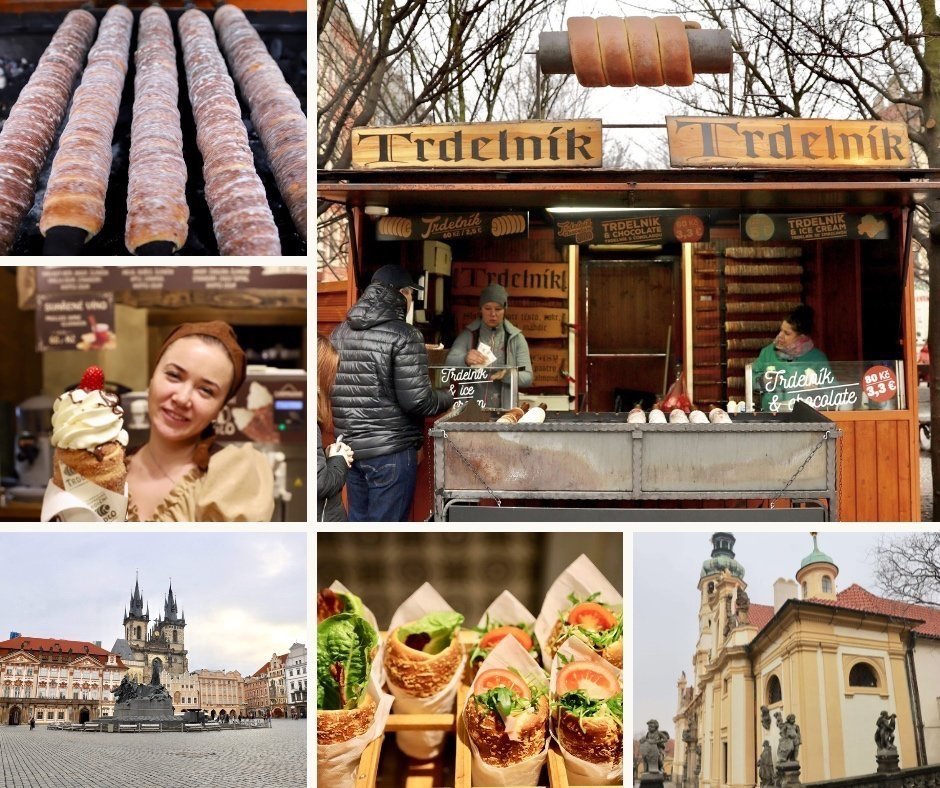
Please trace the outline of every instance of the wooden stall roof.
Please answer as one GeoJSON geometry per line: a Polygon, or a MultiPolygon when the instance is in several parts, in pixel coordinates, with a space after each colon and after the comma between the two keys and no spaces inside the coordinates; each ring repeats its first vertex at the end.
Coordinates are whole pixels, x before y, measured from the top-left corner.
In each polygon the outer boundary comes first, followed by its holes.
{"type": "Polygon", "coordinates": [[[531,170],[317,170],[318,199],[353,206],[378,205],[388,207],[393,213],[435,208],[494,210],[559,207],[636,208],[686,208],[740,210],[764,210],[905,206],[940,190],[940,170],[859,168],[842,170],[722,169],[623,170],[597,169],[531,170]]]}

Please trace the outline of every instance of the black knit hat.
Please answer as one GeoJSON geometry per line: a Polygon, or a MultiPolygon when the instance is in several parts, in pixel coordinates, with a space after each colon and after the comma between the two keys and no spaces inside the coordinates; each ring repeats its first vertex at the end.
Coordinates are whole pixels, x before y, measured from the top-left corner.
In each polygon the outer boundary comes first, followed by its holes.
{"type": "Polygon", "coordinates": [[[394,264],[387,264],[378,269],[374,274],[370,283],[380,283],[397,290],[400,290],[407,287],[422,293],[423,289],[414,281],[409,273],[401,266],[394,264]]]}

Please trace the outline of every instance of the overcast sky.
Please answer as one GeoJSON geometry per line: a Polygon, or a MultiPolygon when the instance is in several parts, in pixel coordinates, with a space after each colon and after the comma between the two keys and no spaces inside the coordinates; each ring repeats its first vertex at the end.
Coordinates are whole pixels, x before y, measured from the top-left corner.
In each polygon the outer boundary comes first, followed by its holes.
{"type": "Polygon", "coordinates": [[[248,676],[270,659],[272,652],[286,653],[293,642],[306,642],[306,541],[303,533],[181,533],[169,530],[161,533],[0,533],[0,556],[4,556],[0,588],[0,641],[8,638],[11,631],[27,636],[101,642],[107,650],[124,635],[122,619],[135,585],[135,570],[139,570],[139,582],[145,607],[149,604],[151,620],[162,614],[164,598],[171,578],[180,613],[186,615],[185,640],[191,672],[202,668],[236,670],[248,676]]]}
{"type": "MultiPolygon", "coordinates": [[[[645,730],[645,721],[655,717],[670,734],[675,733],[672,719],[677,707],[677,680],[684,669],[691,685],[693,679],[692,658],[698,635],[699,594],[697,587],[703,562],[711,556],[711,530],[691,533],[639,533],[635,535],[633,549],[634,573],[634,731],[645,730]]],[[[812,552],[812,539],[808,532],[772,533],[742,528],[729,530],[736,536],[735,556],[744,568],[748,594],[752,603],[773,605],[773,582],[780,577],[794,579],[802,559],[812,552]]],[[[836,580],[837,593],[856,582],[874,593],[879,593],[873,579],[873,552],[882,535],[872,529],[854,534],[839,530],[819,533],[819,548],[834,560],[839,570],[836,580]]]]}

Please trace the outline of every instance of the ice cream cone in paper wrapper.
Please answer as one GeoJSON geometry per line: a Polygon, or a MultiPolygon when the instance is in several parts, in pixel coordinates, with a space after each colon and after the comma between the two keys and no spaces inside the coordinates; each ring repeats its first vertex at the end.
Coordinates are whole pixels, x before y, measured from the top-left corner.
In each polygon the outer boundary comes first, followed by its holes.
{"type": "Polygon", "coordinates": [[[233,408],[232,416],[238,430],[253,441],[261,443],[280,443],[280,435],[274,422],[274,398],[266,387],[256,381],[252,381],[249,386],[245,408],[233,408]]]}
{"type": "MultiPolygon", "coordinates": [[[[401,605],[393,616],[383,649],[383,660],[389,690],[395,698],[394,709],[396,713],[445,713],[453,710],[458,686],[465,658],[457,636],[464,617],[455,612],[429,583],[425,583],[401,605]]],[[[445,736],[444,732],[397,732],[396,743],[405,754],[415,759],[429,759],[439,756],[445,736]]]]}
{"type": "Polygon", "coordinates": [[[472,753],[471,772],[473,786],[529,786],[538,784],[538,779],[547,758],[549,706],[547,675],[520,643],[514,637],[506,637],[495,646],[481,665],[462,713],[462,717],[472,753]]]}
{"type": "Polygon", "coordinates": [[[558,743],[566,765],[569,784],[573,786],[594,785],[621,785],[623,780],[623,672],[601,657],[581,639],[572,636],[560,647],[553,660],[550,684],[552,704],[552,734],[558,743]]]}
{"type": "Polygon", "coordinates": [[[379,640],[375,626],[362,615],[364,607],[359,599],[340,584],[334,583],[338,588],[324,589],[318,596],[317,665],[317,756],[318,784],[342,787],[354,785],[357,767],[363,751],[370,742],[382,735],[393,698],[380,690],[377,659],[379,640]]]}
{"type": "Polygon", "coordinates": [[[550,587],[535,625],[535,633],[546,662],[552,658],[561,644],[572,636],[579,638],[605,659],[617,667],[623,668],[623,613],[622,596],[584,554],[564,570],[550,587]]]}
{"type": "Polygon", "coordinates": [[[88,367],[78,387],[59,396],[53,406],[51,443],[53,447],[53,478],[48,485],[43,503],[42,520],[54,518],[84,522],[97,521],[125,520],[127,506],[125,453],[128,439],[123,422],[123,412],[117,396],[104,391],[104,375],[99,367],[88,367]]]}

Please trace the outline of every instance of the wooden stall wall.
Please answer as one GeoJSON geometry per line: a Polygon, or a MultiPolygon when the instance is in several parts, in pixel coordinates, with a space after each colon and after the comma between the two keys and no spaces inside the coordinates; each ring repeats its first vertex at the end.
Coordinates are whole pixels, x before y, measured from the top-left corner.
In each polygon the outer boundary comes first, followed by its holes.
{"type": "Polygon", "coordinates": [[[661,259],[587,260],[582,263],[581,276],[586,312],[586,362],[587,392],[586,410],[597,411],[629,410],[643,398],[647,398],[646,408],[662,396],[665,387],[672,382],[677,359],[674,350],[682,334],[676,325],[679,308],[679,273],[678,258],[661,259]]]}

